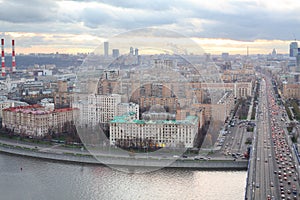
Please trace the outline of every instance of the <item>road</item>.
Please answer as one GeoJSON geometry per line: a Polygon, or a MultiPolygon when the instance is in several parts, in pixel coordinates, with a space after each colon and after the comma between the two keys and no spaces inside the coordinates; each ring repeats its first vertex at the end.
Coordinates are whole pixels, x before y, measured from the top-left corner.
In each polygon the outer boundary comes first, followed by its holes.
{"type": "Polygon", "coordinates": [[[291,154],[292,150],[291,151],[289,140],[283,126],[284,124],[281,120],[282,113],[284,109],[278,106],[274,98],[274,94],[271,83],[268,79],[261,81],[261,89],[256,118],[257,124],[252,156],[251,160],[252,164],[249,169],[251,173],[249,173],[250,179],[248,176],[248,188],[246,199],[255,199],[259,200],[264,199],[299,199],[298,192],[299,194],[299,186],[298,178],[297,166],[291,154]]]}
{"type": "Polygon", "coordinates": [[[257,125],[256,145],[255,168],[255,177],[253,181],[254,187],[254,193],[253,199],[267,199],[268,195],[273,196],[279,196],[274,188],[274,184],[275,182],[273,173],[274,169],[273,154],[273,147],[270,140],[271,133],[270,128],[270,118],[268,110],[268,101],[266,93],[261,92],[266,90],[266,83],[262,80],[260,98],[260,102],[258,106],[257,125]],[[273,185],[273,187],[270,186],[273,185]]]}

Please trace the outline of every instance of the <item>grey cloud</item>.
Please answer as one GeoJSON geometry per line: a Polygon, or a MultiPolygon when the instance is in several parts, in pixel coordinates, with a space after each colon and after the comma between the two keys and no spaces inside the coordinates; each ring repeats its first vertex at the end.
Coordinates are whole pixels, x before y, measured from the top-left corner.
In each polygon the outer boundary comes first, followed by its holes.
{"type": "Polygon", "coordinates": [[[253,2],[248,1],[232,3],[233,11],[208,10],[198,5],[194,5],[179,1],[172,1],[167,3],[163,1],[135,1],[110,1],[102,0],[101,2],[117,7],[130,8],[129,10],[118,13],[110,13],[106,11],[102,11],[98,12],[90,10],[81,18],[87,26],[94,29],[100,27],[127,29],[139,28],[151,26],[164,26],[189,36],[220,38],[224,38],[242,40],[269,39],[279,39],[288,40],[292,34],[291,32],[298,32],[300,28],[295,25],[298,21],[299,15],[296,11],[290,14],[278,12],[269,11],[253,2]],[[201,28],[187,22],[189,18],[196,18],[215,22],[213,23],[204,23],[201,28]],[[139,15],[137,13],[143,10],[143,14],[139,15]]]}
{"type": "Polygon", "coordinates": [[[293,34],[297,35],[300,30],[299,24],[300,16],[296,10],[289,13],[270,11],[250,1],[231,3],[234,10],[233,12],[222,10],[205,9],[199,5],[176,0],[174,1],[163,1],[157,0],[149,1],[131,0],[133,1],[114,0],[88,1],[81,0],[73,2],[98,2],[110,6],[104,6],[106,9],[100,6],[88,7],[76,13],[70,13],[61,11],[57,14],[58,9],[55,1],[49,0],[40,1],[36,0],[25,1],[21,0],[11,0],[0,4],[1,9],[0,18],[3,22],[0,31],[32,32],[43,33],[51,33],[90,34],[105,37],[122,32],[127,30],[146,27],[164,27],[187,36],[195,37],[224,38],[239,40],[272,39],[281,39],[286,40],[291,39],[293,34]],[[201,24],[201,28],[196,24],[189,22],[189,19],[200,19],[213,22],[201,24]],[[13,25],[17,22],[17,26],[13,25]]]}
{"type": "Polygon", "coordinates": [[[113,13],[110,12],[106,10],[103,10],[99,8],[85,8],[80,15],[79,22],[83,21],[85,25],[90,28],[96,28],[104,24],[111,24],[113,21],[114,20],[112,16],[113,13]]]}
{"type": "Polygon", "coordinates": [[[123,10],[116,12],[112,11],[108,11],[102,10],[98,8],[89,8],[83,10],[80,20],[83,21],[85,25],[91,28],[96,28],[102,25],[106,25],[110,27],[130,29],[135,28],[139,28],[147,26],[153,26],[166,24],[175,23],[176,22],[176,18],[174,15],[175,10],[170,10],[166,12],[158,11],[154,11],[152,12],[148,11],[144,11],[142,14],[140,10],[123,10]]]}
{"type": "MultiPolygon", "coordinates": [[[[238,14],[221,14],[217,12],[208,11],[207,15],[203,14],[197,17],[204,19],[214,20],[217,23],[207,24],[204,25],[204,33],[199,33],[205,37],[227,38],[232,39],[244,40],[267,39],[276,39],[289,40],[292,34],[289,32],[293,31],[298,32],[300,31],[300,27],[295,26],[296,20],[286,20],[284,15],[277,14],[277,16],[274,16],[275,13],[268,13],[262,10],[257,9],[256,11],[250,10],[249,11],[245,10],[238,14]]],[[[205,11],[201,12],[204,13],[205,11]]]]}
{"type": "Polygon", "coordinates": [[[57,6],[55,2],[56,1],[49,0],[45,0],[41,1],[37,0],[25,0],[27,1],[19,0],[11,0],[9,1],[4,1],[0,2],[0,6],[1,10],[0,15],[0,20],[15,23],[33,23],[40,22],[55,21],[56,19],[56,10],[57,6]]]}
{"type": "MultiPolygon", "coordinates": [[[[171,9],[174,6],[178,5],[177,3],[181,1],[176,0],[169,1],[159,0],[148,0],[144,1],[140,0],[126,0],[128,1],[122,0],[80,0],[76,0],[74,1],[81,2],[95,2],[102,3],[113,6],[113,7],[130,8],[135,9],[154,10],[160,11],[165,10],[171,9]]],[[[183,2],[183,1],[180,2],[184,3],[183,2]]]]}

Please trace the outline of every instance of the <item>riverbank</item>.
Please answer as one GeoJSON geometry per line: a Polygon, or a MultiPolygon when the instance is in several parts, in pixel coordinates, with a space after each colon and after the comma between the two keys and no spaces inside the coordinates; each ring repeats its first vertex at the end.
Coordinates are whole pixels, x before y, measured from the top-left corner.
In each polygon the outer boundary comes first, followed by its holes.
{"type": "Polygon", "coordinates": [[[124,157],[113,155],[100,155],[96,158],[87,151],[81,151],[80,149],[60,148],[59,149],[51,148],[51,146],[41,148],[37,146],[30,144],[18,143],[17,141],[9,140],[0,140],[0,152],[12,155],[24,156],[34,158],[55,161],[82,164],[105,165],[113,166],[136,167],[147,167],[160,168],[164,167],[169,168],[189,168],[193,169],[214,170],[247,170],[248,160],[237,160],[235,161],[231,159],[221,158],[213,158],[209,160],[203,160],[183,159],[179,158],[176,160],[173,158],[149,157],[137,157],[133,156],[124,157]]]}

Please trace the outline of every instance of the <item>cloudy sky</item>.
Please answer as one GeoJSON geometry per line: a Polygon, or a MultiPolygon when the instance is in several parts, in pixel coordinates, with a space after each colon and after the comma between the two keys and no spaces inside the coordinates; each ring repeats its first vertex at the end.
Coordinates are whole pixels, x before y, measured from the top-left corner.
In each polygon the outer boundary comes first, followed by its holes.
{"type": "MultiPolygon", "coordinates": [[[[289,43],[296,38],[300,39],[300,0],[294,0],[168,0],[104,0],[100,1],[86,0],[72,0],[68,1],[56,0],[0,0],[0,30],[1,38],[5,38],[7,43],[13,38],[16,40],[16,49],[18,53],[41,52],[59,52],[64,53],[91,52],[104,41],[121,33],[132,30],[147,27],[161,28],[179,33],[197,42],[206,52],[218,54],[224,52],[245,54],[248,45],[251,53],[270,53],[274,47],[280,53],[287,53],[289,43]]],[[[9,48],[10,43],[5,45],[9,48]]]]}

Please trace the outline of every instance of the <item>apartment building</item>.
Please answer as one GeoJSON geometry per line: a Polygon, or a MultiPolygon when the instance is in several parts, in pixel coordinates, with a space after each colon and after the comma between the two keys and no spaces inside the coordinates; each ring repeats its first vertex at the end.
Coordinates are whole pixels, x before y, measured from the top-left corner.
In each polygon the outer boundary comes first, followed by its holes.
{"type": "Polygon", "coordinates": [[[108,123],[117,114],[118,106],[121,102],[121,95],[115,94],[106,95],[90,94],[74,94],[74,99],[72,103],[72,107],[74,108],[78,108],[79,110],[79,117],[76,122],[80,125],[88,126],[93,127],[100,123],[108,123]]]}
{"type": "Polygon", "coordinates": [[[283,94],[284,98],[289,99],[287,98],[291,98],[300,99],[300,84],[294,83],[295,84],[284,83],[283,86],[283,94]]]}
{"type": "Polygon", "coordinates": [[[41,137],[45,135],[50,132],[55,133],[63,132],[65,124],[68,122],[72,123],[75,117],[76,119],[78,114],[78,109],[70,108],[58,109],[50,110],[45,107],[38,105],[29,105],[31,106],[26,106],[12,107],[3,109],[3,113],[2,126],[18,134],[27,135],[37,137],[41,137]]]}

